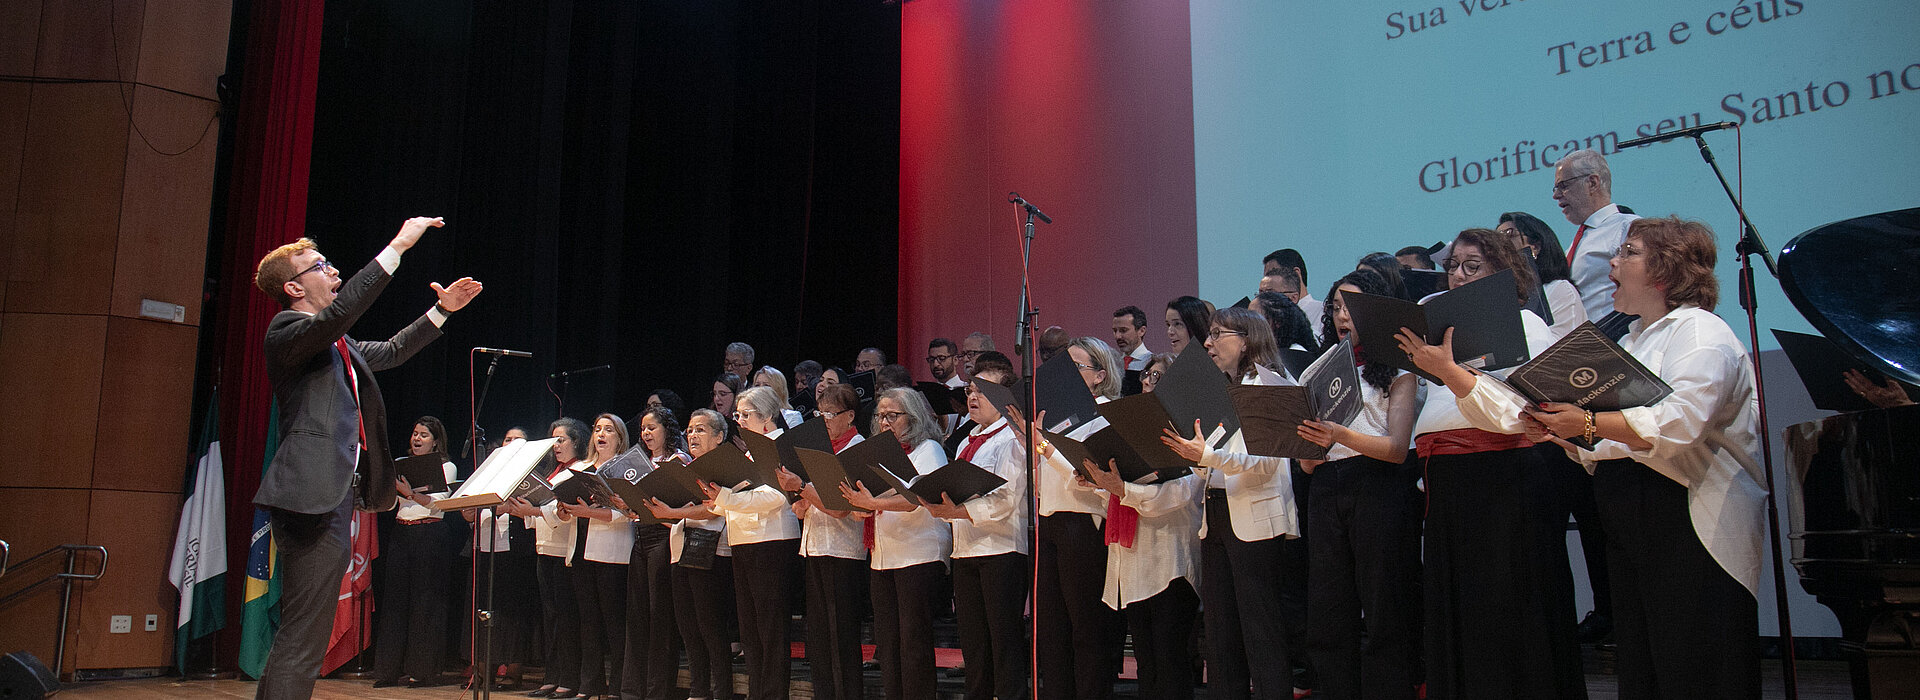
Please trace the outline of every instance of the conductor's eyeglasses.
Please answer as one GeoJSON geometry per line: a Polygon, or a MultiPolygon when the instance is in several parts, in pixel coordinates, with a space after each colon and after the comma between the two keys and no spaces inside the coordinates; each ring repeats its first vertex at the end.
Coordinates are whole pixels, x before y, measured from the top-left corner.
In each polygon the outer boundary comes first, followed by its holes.
{"type": "Polygon", "coordinates": [[[300,272],[291,278],[296,280],[309,273],[316,271],[332,270],[337,269],[327,260],[323,259],[318,261],[308,268],[300,272]]]}

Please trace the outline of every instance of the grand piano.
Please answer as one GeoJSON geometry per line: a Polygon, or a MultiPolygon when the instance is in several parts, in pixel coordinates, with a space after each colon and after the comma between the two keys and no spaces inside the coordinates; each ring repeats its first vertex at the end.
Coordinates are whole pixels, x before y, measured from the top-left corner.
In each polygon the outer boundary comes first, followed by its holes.
{"type": "MultiPolygon", "coordinates": [[[[1920,406],[1907,405],[1851,411],[1791,426],[1784,432],[1790,477],[1786,484],[1794,566],[1805,590],[1838,616],[1856,698],[1920,698],[1920,406]]],[[[1833,361],[1862,364],[1889,379],[1920,385],[1920,207],[1827,224],[1796,237],[1779,255],[1780,278],[1786,294],[1801,313],[1846,356],[1833,361]]]]}

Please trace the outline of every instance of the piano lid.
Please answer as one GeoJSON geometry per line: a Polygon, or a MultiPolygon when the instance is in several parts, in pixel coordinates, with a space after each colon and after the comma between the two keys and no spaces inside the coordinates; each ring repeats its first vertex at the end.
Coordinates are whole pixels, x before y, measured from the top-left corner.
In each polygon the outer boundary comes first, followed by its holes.
{"type": "Polygon", "coordinates": [[[1829,223],[1798,235],[1781,251],[1778,259],[1779,279],[1788,298],[1812,325],[1855,357],[1893,378],[1920,385],[1920,208],[1910,208],[1829,223]]]}

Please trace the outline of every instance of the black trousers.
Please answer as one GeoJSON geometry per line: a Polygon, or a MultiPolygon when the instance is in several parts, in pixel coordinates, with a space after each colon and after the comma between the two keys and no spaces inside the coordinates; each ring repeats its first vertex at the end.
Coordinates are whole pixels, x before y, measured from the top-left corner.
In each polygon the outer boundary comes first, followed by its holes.
{"type": "Polygon", "coordinates": [[[1428,494],[1423,575],[1424,641],[1429,699],[1449,700],[1586,698],[1586,688],[1574,631],[1572,581],[1565,543],[1565,520],[1549,482],[1541,450],[1529,447],[1498,451],[1428,457],[1424,461],[1428,494]]]}
{"type": "Polygon", "coordinates": [[[1640,463],[1613,459],[1597,466],[1594,485],[1601,516],[1609,529],[1608,556],[1614,593],[1616,660],[1621,700],[1751,698],[1760,696],[1760,652],[1756,598],[1717,563],[1698,538],[1690,518],[1686,488],[1640,463]]]}
{"type": "Polygon", "coordinates": [[[808,663],[810,668],[813,697],[823,700],[861,700],[864,696],[862,669],[861,625],[868,580],[868,563],[864,560],[822,557],[804,557],[806,584],[805,591],[808,663]]]}
{"type": "Polygon", "coordinates": [[[731,586],[733,561],[731,557],[714,557],[712,569],[704,570],[672,565],[672,585],[677,621],[687,654],[690,676],[690,698],[731,697],[733,689],[730,639],[733,621],[731,586]]]}
{"type": "Polygon", "coordinates": [[[1035,555],[1038,560],[1037,594],[1033,605],[1036,618],[1040,680],[1039,697],[1048,700],[1103,700],[1111,697],[1119,656],[1119,616],[1102,602],[1107,553],[1100,527],[1088,513],[1063,512],[1039,517],[1035,555]]]}
{"type": "Polygon", "coordinates": [[[626,577],[626,624],[620,694],[623,700],[664,700],[675,690],[680,642],[674,614],[667,525],[637,525],[626,577]]]}
{"type": "Polygon", "coordinates": [[[1281,593],[1284,555],[1284,535],[1247,543],[1232,533],[1227,498],[1210,489],[1206,501],[1207,535],[1201,542],[1202,556],[1201,596],[1208,652],[1207,657],[1209,698],[1267,698],[1291,700],[1293,684],[1292,663],[1281,593]]]}
{"type": "Polygon", "coordinates": [[[1313,533],[1310,520],[1313,474],[1306,473],[1299,465],[1297,460],[1290,460],[1291,484],[1301,532],[1298,538],[1282,538],[1281,586],[1280,593],[1282,616],[1286,631],[1288,648],[1294,652],[1290,659],[1292,667],[1307,669],[1305,677],[1295,676],[1296,687],[1309,688],[1314,686],[1312,660],[1306,651],[1309,634],[1307,623],[1311,559],[1311,544],[1313,533]]]}
{"type": "Polygon", "coordinates": [[[310,698],[328,644],[341,581],[350,561],[350,535],[354,510],[351,495],[343,492],[341,503],[328,513],[305,514],[269,508],[269,521],[276,549],[276,564],[282,575],[280,624],[256,689],[256,698],[277,700],[310,698]]]}
{"type": "Polygon", "coordinates": [[[1593,476],[1587,473],[1584,467],[1566,456],[1564,449],[1550,443],[1539,446],[1548,462],[1548,473],[1559,486],[1559,493],[1564,500],[1564,506],[1577,525],[1590,588],[1593,596],[1593,611],[1604,616],[1612,616],[1611,590],[1607,559],[1607,539],[1605,525],[1597,510],[1593,476]]]}
{"type": "Polygon", "coordinates": [[[575,589],[580,618],[577,632],[581,646],[581,678],[579,690],[591,696],[619,690],[623,661],[626,605],[625,598],[627,565],[597,562],[581,559],[574,564],[575,589]]]}
{"type": "Polygon", "coordinates": [[[542,631],[546,647],[544,658],[546,683],[573,690],[580,688],[580,656],[579,609],[576,600],[573,572],[565,564],[564,557],[538,555],[535,569],[540,593],[542,616],[542,631]]]}
{"type": "Polygon", "coordinates": [[[1146,599],[1127,605],[1123,611],[1132,637],[1138,682],[1138,697],[1142,700],[1161,700],[1192,699],[1195,682],[1190,645],[1200,599],[1187,578],[1177,578],[1169,583],[1166,589],[1146,599]]]}
{"type": "Polygon", "coordinates": [[[784,539],[732,546],[733,563],[737,578],[735,582],[735,605],[748,676],[748,700],[779,700],[787,696],[791,670],[791,646],[787,630],[790,617],[791,573],[798,560],[798,539],[784,539]]]}
{"type": "Polygon", "coordinates": [[[1314,473],[1311,520],[1312,577],[1308,617],[1309,643],[1317,676],[1316,696],[1336,700],[1411,700],[1420,681],[1416,668],[1419,653],[1421,492],[1416,488],[1417,465],[1393,464],[1360,455],[1320,465],[1314,473]]]}
{"type": "Polygon", "coordinates": [[[1031,576],[1030,561],[1028,555],[1012,552],[987,556],[952,559],[955,609],[958,623],[959,641],[965,663],[966,697],[970,700],[1023,700],[1030,697],[1028,633],[1024,614],[1031,576]]]}
{"type": "Polygon", "coordinates": [[[931,592],[946,566],[936,561],[897,569],[875,570],[871,571],[871,592],[874,618],[873,635],[876,647],[876,660],[881,667],[884,698],[890,700],[932,698],[935,693],[934,643],[932,635],[933,601],[931,592]]]}
{"type": "Polygon", "coordinates": [[[448,622],[448,599],[451,594],[466,600],[468,591],[449,592],[447,573],[454,559],[442,522],[436,521],[417,524],[394,523],[381,554],[389,558],[376,603],[376,651],[375,678],[385,680],[398,680],[402,675],[429,682],[438,677],[445,650],[448,622]]]}

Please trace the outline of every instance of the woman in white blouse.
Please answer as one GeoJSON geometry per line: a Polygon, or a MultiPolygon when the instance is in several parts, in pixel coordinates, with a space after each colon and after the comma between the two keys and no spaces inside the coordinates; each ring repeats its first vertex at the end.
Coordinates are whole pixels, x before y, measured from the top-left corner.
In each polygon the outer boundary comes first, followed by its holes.
{"type": "MultiPolygon", "coordinates": [[[[864,541],[865,518],[852,517],[852,512],[829,509],[822,501],[816,487],[783,467],[778,472],[783,490],[800,497],[791,505],[795,515],[803,521],[800,550],[804,559],[807,642],[807,657],[814,697],[824,700],[859,700],[863,697],[861,628],[868,573],[868,551],[864,541]]],[[[860,401],[853,387],[836,384],[820,391],[815,416],[824,421],[833,451],[837,453],[863,441],[855,427],[855,409],[860,401]]]]}
{"type": "MultiPolygon", "coordinates": [[[[736,491],[738,485],[704,485],[707,494],[726,521],[726,536],[732,552],[735,581],[735,606],[748,675],[748,700],[777,700],[788,695],[790,644],[787,636],[791,575],[797,568],[800,525],[785,495],[774,483],[736,491]]],[[[783,405],[772,388],[755,385],[736,397],[734,417],[740,428],[776,439],[783,431],[773,423],[783,405]]]]}
{"type": "MultiPolygon", "coordinates": [[[[1315,691],[1332,698],[1413,699],[1418,682],[1421,495],[1417,488],[1418,466],[1408,459],[1415,422],[1427,391],[1417,376],[1380,363],[1369,363],[1364,352],[1355,351],[1360,364],[1361,409],[1350,425],[1308,420],[1296,430],[1302,438],[1329,448],[1327,461],[1314,469],[1309,514],[1311,566],[1307,622],[1317,680],[1315,691]]],[[[1390,295],[1393,287],[1372,269],[1362,268],[1343,276],[1326,297],[1324,337],[1335,343],[1353,336],[1353,324],[1345,303],[1348,294],[1390,295]]]]}
{"type": "MultiPolygon", "coordinates": [[[[714,512],[711,502],[673,508],[655,498],[644,504],[657,519],[675,521],[669,536],[670,557],[675,565],[672,572],[672,594],[676,605],[678,625],[688,658],[690,681],[690,700],[708,700],[732,695],[731,655],[729,651],[729,631],[734,622],[731,609],[732,566],[731,550],[724,539],[725,519],[714,512]],[[710,568],[696,568],[683,561],[689,528],[722,532],[710,568]]],[[[712,409],[696,409],[691,415],[685,435],[690,456],[697,459],[729,439],[726,420],[712,409]]]]}
{"type": "MultiPolygon", "coordinates": [[[[1566,508],[1549,463],[1551,449],[1535,446],[1517,425],[1481,419],[1464,398],[1475,385],[1474,374],[1454,362],[1450,329],[1437,347],[1403,328],[1395,340],[1421,370],[1442,380],[1446,386],[1430,388],[1415,424],[1415,447],[1425,471],[1427,507],[1423,545],[1424,642],[1428,697],[1438,700],[1493,697],[1586,698],[1586,689],[1575,631],[1572,578],[1566,547],[1566,508]]],[[[1482,227],[1458,233],[1445,264],[1453,290],[1506,269],[1513,271],[1516,304],[1533,289],[1531,269],[1507,236],[1482,227]]],[[[1552,343],[1551,329],[1533,311],[1519,311],[1530,355],[1536,356],[1552,343]]]]}
{"type": "MultiPolygon", "coordinates": [[[[623,665],[621,694],[625,697],[661,700],[674,691],[678,672],[678,634],[671,580],[672,567],[669,543],[670,527],[662,522],[636,523],[626,582],[627,613],[625,661],[623,665]]],[[[649,407],[636,421],[638,428],[637,442],[653,465],[673,460],[691,461],[684,451],[684,441],[674,411],[663,405],[649,407]]],[[[644,504],[622,504],[630,509],[643,508],[644,504]]]]}
{"type": "MultiPolygon", "coordinates": [[[[632,522],[622,513],[611,508],[595,506],[576,499],[576,503],[563,503],[559,506],[562,512],[585,523],[584,540],[575,540],[574,582],[580,617],[582,671],[581,692],[590,696],[619,691],[624,662],[626,574],[633,544],[632,522]]],[[[590,439],[590,460],[594,468],[606,464],[629,448],[629,440],[624,421],[614,414],[604,413],[595,418],[590,439]]],[[[585,472],[589,466],[575,464],[573,470],[585,472]]]]}
{"type": "MultiPolygon", "coordinates": [[[[535,531],[536,575],[541,597],[543,638],[547,646],[545,655],[546,683],[534,691],[536,697],[572,698],[576,693],[580,678],[580,650],[579,615],[573,576],[568,561],[572,554],[577,525],[573,518],[560,510],[556,502],[537,507],[537,514],[529,520],[535,531]]],[[[572,477],[572,466],[585,456],[589,428],[577,418],[561,418],[551,424],[548,433],[554,440],[552,465],[540,467],[549,483],[557,484],[572,477]]],[[[515,508],[532,508],[526,500],[515,501],[515,508]]]]}
{"type": "Polygon", "coordinates": [[[753,373],[750,387],[766,387],[774,391],[779,417],[774,421],[775,427],[784,430],[798,425],[806,419],[801,411],[794,409],[785,373],[771,366],[763,366],[753,373]]]}
{"type": "MultiPolygon", "coordinates": [[[[933,610],[928,592],[934,589],[950,555],[952,538],[950,526],[897,494],[877,497],[862,487],[851,489],[841,483],[842,492],[852,505],[870,511],[874,523],[870,562],[876,660],[881,664],[884,695],[890,700],[934,697],[935,689],[932,625],[933,610]]],[[[898,439],[920,477],[932,472],[948,462],[935,419],[923,395],[911,388],[897,388],[881,393],[876,403],[873,426],[877,439],[898,439]]]]}
{"type": "MultiPolygon", "coordinates": [[[[1235,433],[1217,450],[1208,445],[1210,426],[1195,425],[1196,438],[1184,438],[1169,430],[1163,440],[1183,457],[1196,463],[1205,486],[1204,517],[1200,527],[1202,567],[1200,592],[1206,629],[1209,693],[1217,686],[1226,698],[1249,698],[1248,684],[1257,697],[1288,697],[1293,689],[1292,663],[1280,593],[1284,538],[1299,536],[1300,530],[1287,459],[1247,454],[1242,436],[1235,433]]],[[[1280,363],[1269,321],[1260,313],[1240,307],[1215,311],[1203,349],[1234,383],[1269,386],[1291,384],[1270,368],[1280,363]]]]}
{"type": "MultiPolygon", "coordinates": [[[[440,526],[444,514],[432,506],[447,493],[416,491],[402,475],[395,482],[402,503],[395,512],[395,523],[385,543],[388,563],[381,582],[375,684],[381,688],[398,684],[403,675],[412,677],[414,687],[437,685],[448,620],[448,573],[454,553],[445,529],[440,526]]],[[[409,454],[418,456],[446,452],[445,426],[435,417],[423,416],[414,424],[409,440],[409,454]]],[[[457,476],[454,463],[443,463],[444,478],[450,482],[457,476]]]]}
{"type": "MultiPolygon", "coordinates": [[[[1133,514],[1132,532],[1111,532],[1115,520],[1110,520],[1102,603],[1124,613],[1137,666],[1138,696],[1144,700],[1191,698],[1195,681],[1188,646],[1199,605],[1197,583],[1200,579],[1199,533],[1203,480],[1193,476],[1152,484],[1126,483],[1107,465],[1084,465],[1096,479],[1087,485],[1112,496],[1108,511],[1118,513],[1123,506],[1133,514]]],[[[1145,372],[1163,372],[1172,360],[1161,354],[1147,363],[1142,383],[1143,392],[1151,393],[1158,385],[1158,374],[1148,381],[1145,372]]],[[[1085,337],[1074,344],[1081,348],[1083,341],[1105,342],[1085,337]]],[[[1097,374],[1101,380],[1109,374],[1103,367],[1097,374]]],[[[1098,363],[1099,353],[1089,353],[1098,363]]]]}
{"type": "Polygon", "coordinates": [[[1594,413],[1563,403],[1509,415],[1523,420],[1532,439],[1583,437],[1597,440],[1596,448],[1576,454],[1593,469],[1596,500],[1607,531],[1621,698],[1752,698],[1760,695],[1760,648],[1757,632],[1757,591],[1760,568],[1764,474],[1759,471],[1755,381],[1747,351],[1734,331],[1713,312],[1720,288],[1713,272],[1716,255],[1713,233],[1703,224],[1671,217],[1633,221],[1612,263],[1614,309],[1639,316],[1620,345],[1673,388],[1674,393],[1653,406],[1594,413]]]}
{"type": "MultiPolygon", "coordinates": [[[[968,418],[976,425],[961,443],[957,458],[993,472],[1007,481],[988,493],[958,505],[946,499],[924,505],[929,512],[952,526],[954,605],[964,663],[968,698],[1024,698],[1030,696],[1030,659],[1024,615],[1032,572],[1029,559],[1028,494],[1024,451],[1018,448],[1012,425],[971,382],[967,389],[968,418]]],[[[994,368],[976,372],[974,380],[1009,385],[1016,379],[1012,372],[994,368]]]]}

